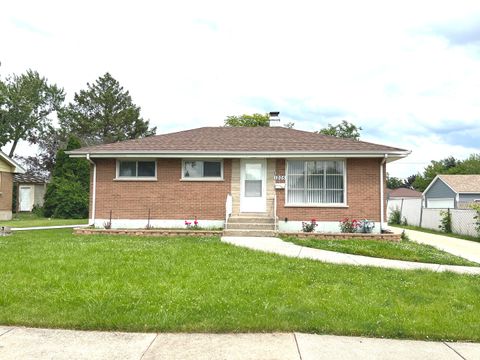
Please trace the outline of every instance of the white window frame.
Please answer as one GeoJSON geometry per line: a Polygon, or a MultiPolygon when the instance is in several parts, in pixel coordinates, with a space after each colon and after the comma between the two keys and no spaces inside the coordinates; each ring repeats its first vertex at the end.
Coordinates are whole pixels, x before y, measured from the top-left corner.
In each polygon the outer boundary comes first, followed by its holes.
{"type": "Polygon", "coordinates": [[[116,174],[115,181],[157,181],[158,162],[157,159],[147,158],[124,158],[120,159],[116,159],[116,174]],[[136,162],[136,169],[138,175],[138,162],[155,162],[155,174],[153,177],[149,176],[130,176],[128,177],[124,176],[120,176],[120,162],[124,161],[136,162]]]}
{"type": "Polygon", "coordinates": [[[335,207],[344,208],[348,207],[347,196],[347,158],[307,158],[309,159],[301,158],[289,158],[285,160],[285,200],[284,206],[287,207],[335,207]],[[288,167],[289,161],[304,161],[302,162],[311,161],[341,161],[343,165],[343,195],[344,203],[288,203],[288,188],[289,190],[288,181],[288,167]]]}
{"type": "Polygon", "coordinates": [[[188,159],[182,159],[181,166],[181,181],[223,181],[224,179],[224,164],[223,159],[214,159],[216,158],[210,159],[211,158],[205,159],[199,159],[191,158],[193,159],[186,158],[188,159]],[[221,175],[220,177],[184,177],[185,162],[192,162],[190,161],[214,162],[218,162],[220,163],[221,175]]]}

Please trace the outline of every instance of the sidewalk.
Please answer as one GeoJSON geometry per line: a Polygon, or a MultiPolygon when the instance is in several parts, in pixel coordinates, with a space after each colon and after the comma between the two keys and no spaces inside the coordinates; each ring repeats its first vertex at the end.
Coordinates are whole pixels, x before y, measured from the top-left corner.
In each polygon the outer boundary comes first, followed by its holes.
{"type": "Polygon", "coordinates": [[[330,263],[363,266],[370,266],[408,270],[428,270],[436,272],[440,272],[449,271],[462,274],[475,274],[480,275],[480,267],[444,265],[424,263],[378,258],[336,252],[305,247],[281,240],[280,238],[270,237],[223,237],[220,239],[224,242],[239,246],[261,251],[278,254],[291,257],[311,259],[330,263]]]}
{"type": "Polygon", "coordinates": [[[419,231],[410,230],[391,226],[390,229],[395,233],[401,233],[404,229],[407,236],[413,241],[424,244],[431,245],[439,249],[475,262],[480,263],[480,243],[446,236],[427,233],[419,231]]]}
{"type": "Polygon", "coordinates": [[[18,228],[10,227],[11,231],[22,231],[39,230],[58,229],[72,228],[83,227],[87,227],[90,225],[86,224],[81,224],[79,225],[66,225],[42,226],[34,227],[18,228]]]}
{"type": "Polygon", "coordinates": [[[0,360],[19,359],[25,360],[32,359],[106,359],[143,360],[156,359],[175,360],[204,359],[215,360],[219,359],[280,360],[328,360],[397,359],[421,360],[428,359],[450,359],[455,360],[480,358],[480,343],[429,342],[423,341],[401,340],[292,333],[267,333],[215,334],[129,333],[26,328],[20,327],[0,327],[0,360]]]}

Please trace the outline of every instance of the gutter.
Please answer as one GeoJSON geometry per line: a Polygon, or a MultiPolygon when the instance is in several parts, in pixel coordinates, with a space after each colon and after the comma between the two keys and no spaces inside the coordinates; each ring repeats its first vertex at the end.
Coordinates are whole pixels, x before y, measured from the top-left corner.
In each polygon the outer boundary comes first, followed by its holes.
{"type": "Polygon", "coordinates": [[[90,159],[90,154],[86,154],[86,158],[89,162],[89,163],[93,165],[93,185],[92,204],[92,220],[90,224],[88,225],[95,225],[96,198],[96,182],[97,174],[96,163],[90,159]]]}
{"type": "Polygon", "coordinates": [[[384,221],[384,170],[384,166],[387,161],[388,155],[389,154],[384,154],[384,158],[382,160],[380,164],[380,212],[381,210],[380,219],[380,232],[384,231],[383,227],[384,221]]]}

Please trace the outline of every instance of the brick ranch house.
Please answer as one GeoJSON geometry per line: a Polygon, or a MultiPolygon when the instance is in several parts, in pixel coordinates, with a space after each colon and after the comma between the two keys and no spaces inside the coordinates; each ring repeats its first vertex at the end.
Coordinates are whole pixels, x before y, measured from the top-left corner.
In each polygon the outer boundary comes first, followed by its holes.
{"type": "Polygon", "coordinates": [[[253,216],[275,219],[275,227],[281,231],[301,231],[301,223],[315,218],[319,224],[317,231],[339,232],[339,221],[345,218],[368,219],[376,223],[375,230],[380,231],[385,220],[386,163],[405,157],[409,151],[392,147],[280,127],[203,127],[189,130],[114,143],[81,148],[69,152],[70,156],[87,158],[91,164],[90,223],[100,228],[112,216],[112,228],[145,228],[148,222],[155,227],[185,227],[185,221],[197,217],[201,226],[223,227],[235,218],[253,216]]]}
{"type": "Polygon", "coordinates": [[[25,170],[18,164],[4,153],[0,150],[0,220],[12,220],[12,207],[13,185],[13,173],[25,173],[25,170]]]}

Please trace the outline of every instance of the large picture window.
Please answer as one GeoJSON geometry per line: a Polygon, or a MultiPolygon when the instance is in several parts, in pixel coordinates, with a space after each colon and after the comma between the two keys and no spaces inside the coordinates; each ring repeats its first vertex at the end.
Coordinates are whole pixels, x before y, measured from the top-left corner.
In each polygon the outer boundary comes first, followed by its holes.
{"type": "Polygon", "coordinates": [[[131,160],[120,160],[116,163],[118,164],[117,174],[117,178],[122,179],[130,179],[135,178],[152,179],[156,178],[156,161],[154,160],[143,161],[131,160]]]}
{"type": "Polygon", "coordinates": [[[193,180],[198,179],[202,180],[208,179],[212,180],[223,179],[223,164],[221,160],[183,160],[182,173],[182,178],[188,180],[193,180]]]}
{"type": "Polygon", "coordinates": [[[345,200],[345,190],[344,186],[345,168],[345,162],[342,160],[318,160],[312,161],[292,160],[287,162],[287,192],[286,203],[292,205],[299,205],[310,204],[314,205],[335,204],[344,204],[345,200]]]}

